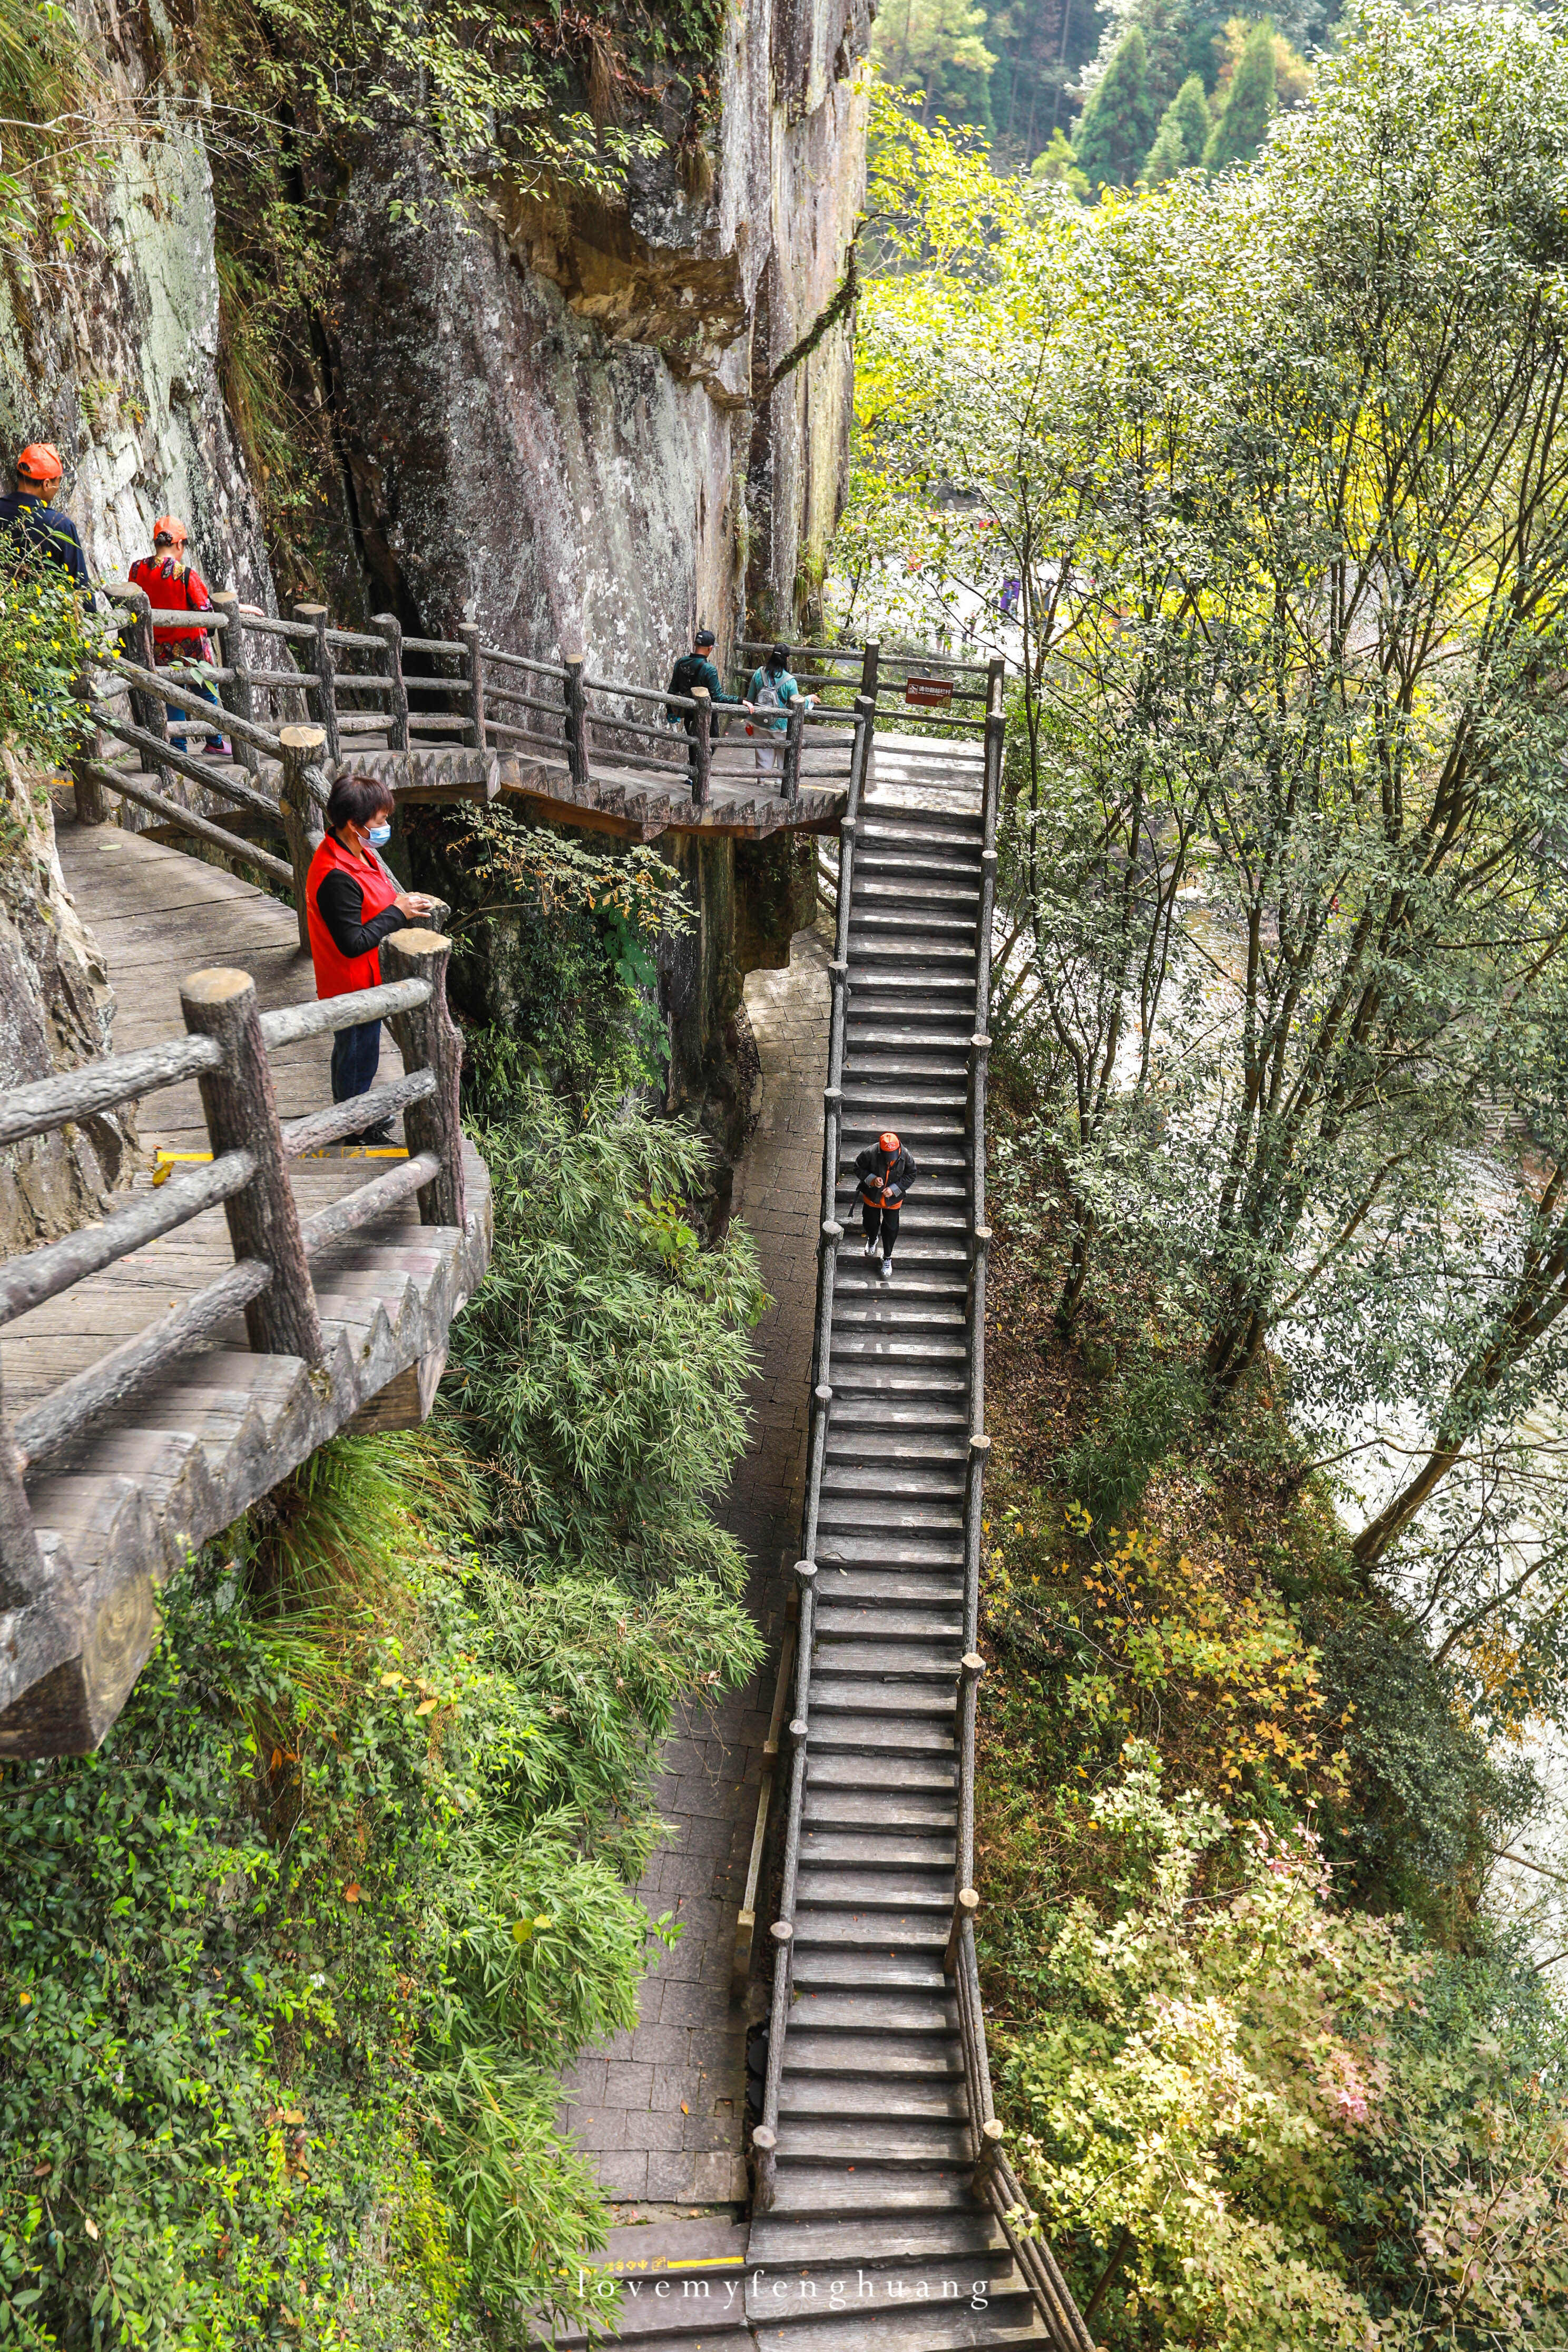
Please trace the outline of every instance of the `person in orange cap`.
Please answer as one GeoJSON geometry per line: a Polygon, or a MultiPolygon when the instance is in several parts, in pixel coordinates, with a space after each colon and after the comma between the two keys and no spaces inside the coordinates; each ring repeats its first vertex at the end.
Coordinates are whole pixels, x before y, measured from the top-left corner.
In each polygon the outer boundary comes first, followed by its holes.
{"type": "Polygon", "coordinates": [[[0,496],[0,532],[7,535],[17,548],[37,551],[67,575],[72,585],[86,593],[90,586],[86,562],[76,526],[68,515],[50,503],[63,478],[63,466],[58,450],[52,444],[34,443],[23,449],[16,460],[16,490],[0,496]]]}
{"type": "Polygon", "coordinates": [[[901,1207],[918,1173],[915,1160],[895,1132],[888,1130],[858,1155],[856,1164],[863,1217],[866,1258],[881,1255],[880,1279],[890,1282],[892,1272],[892,1253],[898,1234],[901,1207]]]}
{"type": "MultiPolygon", "coordinates": [[[[153,553],[137,560],[130,568],[129,581],[146,593],[154,612],[195,613],[210,611],[212,601],[206,583],[186,556],[189,534],[183,521],[169,513],[159,517],[153,526],[153,553]]],[[[208,633],[197,626],[158,623],[153,632],[154,660],[161,667],[175,658],[185,662],[211,661],[213,657],[208,633]]],[[[187,743],[188,713],[168,704],[169,718],[177,730],[171,739],[187,743]]],[[[228,750],[220,737],[205,741],[209,756],[226,758],[228,750]]],[[[217,696],[204,687],[200,690],[216,703],[217,696]]]]}

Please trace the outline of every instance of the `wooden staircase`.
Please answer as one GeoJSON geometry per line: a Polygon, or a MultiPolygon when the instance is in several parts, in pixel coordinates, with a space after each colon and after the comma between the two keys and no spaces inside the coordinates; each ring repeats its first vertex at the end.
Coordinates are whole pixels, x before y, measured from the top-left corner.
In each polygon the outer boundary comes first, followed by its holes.
{"type": "Polygon", "coordinates": [[[824,1253],[802,1588],[802,1645],[766,2101],[754,2142],[756,2193],[748,2258],[747,2320],[764,2352],[932,2352],[1014,2341],[1086,2352],[1091,2344],[1047,2250],[1002,2227],[994,2188],[1001,2140],[991,2109],[965,1884],[973,1866],[973,1779],[984,1322],[984,1022],[1002,720],[994,718],[984,772],[970,747],[931,742],[847,820],[826,1131],[824,1253]],[[912,1150],[919,1167],[889,1284],[862,1252],[854,1156],[889,1127],[912,1150]]]}

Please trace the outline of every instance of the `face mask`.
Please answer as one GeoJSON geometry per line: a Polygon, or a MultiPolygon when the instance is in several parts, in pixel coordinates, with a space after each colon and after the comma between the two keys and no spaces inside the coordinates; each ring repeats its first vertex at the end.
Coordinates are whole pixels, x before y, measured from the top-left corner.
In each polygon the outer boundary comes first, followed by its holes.
{"type": "Polygon", "coordinates": [[[392,827],[389,823],[384,822],[373,825],[367,830],[366,838],[369,845],[379,849],[390,840],[392,827]]]}

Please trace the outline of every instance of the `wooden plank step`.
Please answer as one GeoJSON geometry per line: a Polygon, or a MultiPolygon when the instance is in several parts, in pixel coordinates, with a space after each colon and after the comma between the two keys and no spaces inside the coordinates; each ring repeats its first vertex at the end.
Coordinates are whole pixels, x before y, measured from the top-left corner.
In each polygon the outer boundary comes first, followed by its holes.
{"type": "Polygon", "coordinates": [[[880,1563],[868,1565],[819,1560],[819,1605],[900,1604],[917,1609],[961,1611],[964,1590],[962,1560],[933,1567],[926,1565],[889,1567],[880,1563]]]}
{"type": "Polygon", "coordinates": [[[946,2126],[966,2121],[962,2058],[953,2035],[946,2052],[949,2063],[938,2066],[936,2050],[916,2047],[902,2066],[892,2048],[885,2056],[861,2048],[857,2066],[847,2053],[839,2065],[798,2063],[793,2029],[788,2042],[780,2105],[781,2119],[819,2121],[852,2126],[886,2116],[900,2127],[904,2122],[946,2126]]]}
{"type": "Polygon", "coordinates": [[[800,2002],[815,1991],[879,1999],[889,1994],[951,1994],[951,1988],[942,1971],[942,1950],[933,1945],[882,1943],[873,1947],[820,1939],[797,1948],[795,1978],[796,2002],[792,2014],[800,2014],[800,2002]]]}
{"type": "Polygon", "coordinates": [[[831,1831],[875,1828],[893,1835],[909,1832],[952,1836],[957,1818],[956,1802],[951,1791],[917,1792],[905,1790],[893,1797],[885,1790],[862,1791],[827,1787],[808,1780],[802,1817],[807,1829],[831,1831]]]}
{"type": "Polygon", "coordinates": [[[912,1502],[902,1506],[890,1499],[870,1497],[853,1499],[837,1496],[823,1502],[818,1525],[837,1529],[858,1528],[938,1531],[961,1535],[964,1526],[962,1509],[955,1505],[945,1508],[934,1504],[912,1502]]]}
{"type": "Polygon", "coordinates": [[[790,2037],[785,2043],[785,2074],[858,2074],[866,2079],[903,2079],[908,2082],[963,2082],[963,2058],[956,2033],[932,2040],[927,2032],[898,2032],[890,2028],[876,2034],[856,2034],[828,2029],[819,2033],[810,2018],[801,2018],[798,2001],[790,2016],[790,2037]]]}
{"type": "Polygon", "coordinates": [[[872,1750],[868,1755],[829,1753],[814,1745],[808,1747],[806,1791],[851,1790],[873,1794],[890,1790],[933,1798],[951,1796],[956,1787],[951,1748],[946,1756],[872,1750]]]}
{"type": "Polygon", "coordinates": [[[938,2282],[942,2289],[955,2285],[960,2292],[926,2304],[890,2299],[887,2308],[871,2316],[869,2305],[851,2321],[847,2310],[840,2316],[822,2315],[817,2303],[807,2298],[805,2308],[816,2316],[776,2319],[754,2311],[751,2320],[756,2352],[979,2352],[979,2347],[1046,2345],[1032,2304],[1021,2285],[1016,2294],[985,2299],[986,2308],[975,2310],[967,2281],[948,2276],[938,2282]]]}
{"type": "MultiPolygon", "coordinates": [[[[954,1449],[948,1466],[934,1461],[927,1469],[894,1463],[869,1436],[851,1452],[843,1450],[827,1457],[822,1479],[822,1492],[857,1497],[874,1494],[962,1502],[965,1484],[963,1460],[954,1449]]],[[[910,1449],[911,1461],[920,1459],[910,1449]]]]}
{"type": "Polygon", "coordinates": [[[863,853],[858,847],[853,874],[853,893],[858,900],[863,894],[868,903],[919,904],[943,909],[958,907],[968,910],[979,901],[981,869],[978,856],[967,861],[967,870],[955,864],[949,866],[939,858],[922,859],[868,846],[863,853]]]}
{"type": "Polygon", "coordinates": [[[798,1958],[805,1947],[826,1948],[842,1954],[859,1951],[875,1957],[879,1966],[884,1954],[889,1961],[922,1956],[940,1970],[950,1923],[947,1914],[885,1911],[871,1906],[856,1910],[803,1903],[797,1906],[795,1941],[798,1958]]]}
{"type": "Polygon", "coordinates": [[[872,1574],[906,1577],[918,1572],[939,1580],[944,1578],[961,1581],[963,1570],[963,1546],[956,1537],[916,1538],[904,1532],[879,1540],[859,1528],[823,1529],[817,1550],[819,1568],[839,1567],[872,1574]]]}
{"type": "Polygon", "coordinates": [[[889,1637],[869,1617],[865,1625],[847,1630],[822,1630],[816,1654],[815,1674],[838,1678],[845,1676],[910,1679],[926,1689],[933,1680],[956,1682],[962,1651],[953,1643],[963,1638],[950,1633],[924,1641],[889,1637]]]}
{"type": "Polygon", "coordinates": [[[825,2219],[894,2213],[930,2214],[946,2210],[968,2216],[973,2210],[967,2162],[955,2162],[934,2177],[921,2178],[903,2168],[871,2158],[857,2162],[853,2158],[847,2162],[800,2161],[780,2168],[775,2202],[769,2219],[776,2222],[792,2214],[825,2219]]]}
{"type": "Polygon", "coordinates": [[[865,1824],[838,1828],[809,1821],[802,1835],[801,1860],[816,1864],[847,1865],[858,1863],[894,1872],[930,1867],[952,1872],[956,1867],[953,1832],[903,1830],[895,1832],[890,1823],[880,1822],[875,1843],[868,1841],[865,1824]]]}
{"type": "Polygon", "coordinates": [[[831,2053],[847,2048],[868,2053],[860,2071],[876,2072],[883,2048],[894,2045],[911,2063],[942,2042],[951,2043],[952,2055],[958,2058],[956,2008],[950,1994],[894,1990],[814,1990],[796,2002],[791,2012],[790,2054],[803,2064],[820,2047],[826,2065],[831,2053]]]}
{"type": "Polygon", "coordinates": [[[954,1686],[931,1677],[906,1676],[878,1682],[873,1676],[848,1675],[837,1659],[813,1677],[811,1687],[812,1730],[815,1736],[819,1720],[826,1715],[861,1718],[900,1717],[907,1729],[926,1722],[939,1724],[951,1719],[955,1710],[954,1686]]]}
{"type": "Polygon", "coordinates": [[[865,1595],[850,1600],[819,1591],[816,1622],[817,1635],[825,1644],[877,1643],[910,1645],[910,1654],[936,1646],[944,1657],[952,1643],[961,1645],[951,1652],[955,1663],[962,1649],[963,1609],[959,1601],[917,1605],[865,1595]]]}
{"type": "Polygon", "coordinates": [[[970,2162],[967,2129],[958,2122],[900,2116],[882,2126],[874,2112],[863,2118],[781,2118],[777,2159],[781,2170],[787,2165],[826,2161],[920,2171],[945,2171],[970,2162]]]}
{"type": "Polygon", "coordinates": [[[814,1692],[810,1733],[810,1748],[820,1756],[847,1753],[906,1754],[951,1759],[955,1751],[950,1725],[917,1715],[819,1706],[814,1692]]]}
{"type": "Polygon", "coordinates": [[[923,2255],[1012,2259],[999,2228],[989,2213],[972,2207],[969,2211],[911,2216],[900,2221],[870,2217],[818,2222],[769,2213],[752,2221],[749,2258],[755,2266],[801,2267],[823,2263],[839,2270],[847,2263],[894,2263],[923,2255]]]}
{"type": "Polygon", "coordinates": [[[912,1867],[885,1874],[857,1864],[825,1864],[808,1869],[802,1864],[799,1902],[824,1909],[868,1915],[889,1913],[903,1916],[928,1915],[947,1921],[952,1904],[952,1869],[912,1867]]]}

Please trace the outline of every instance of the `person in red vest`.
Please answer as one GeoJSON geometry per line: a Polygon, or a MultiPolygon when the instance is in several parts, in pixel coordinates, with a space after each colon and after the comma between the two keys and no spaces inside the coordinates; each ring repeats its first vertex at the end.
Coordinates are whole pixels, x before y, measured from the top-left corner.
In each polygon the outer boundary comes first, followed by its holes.
{"type": "MultiPolygon", "coordinates": [[[[423,893],[404,892],[379,854],[390,836],[393,803],[390,788],[377,779],[352,774],[339,777],[330,790],[326,832],[312,858],[306,883],[307,919],[319,1000],[380,985],[379,942],[411,919],[427,914],[438,902],[423,893]]],[[[367,1092],[374,1081],[379,1059],[380,1022],[368,1022],[336,1033],[331,1057],[332,1099],[338,1103],[367,1092]]],[[[383,1120],[347,1140],[382,1145],[391,1139],[391,1121],[383,1120]]]]}
{"type": "MultiPolygon", "coordinates": [[[[138,559],[129,570],[130,583],[144,591],[155,613],[208,612],[213,602],[205,582],[186,558],[188,533],[182,520],[165,513],[153,523],[153,555],[138,559]]],[[[153,633],[154,661],[161,667],[174,659],[188,662],[212,662],[213,656],[208,633],[199,627],[154,623],[153,633]]],[[[187,712],[170,703],[166,708],[176,730],[172,739],[188,748],[187,712]]],[[[226,759],[229,751],[221,737],[204,740],[207,755],[226,759]]],[[[216,705],[216,694],[204,687],[199,689],[216,705]]]]}

